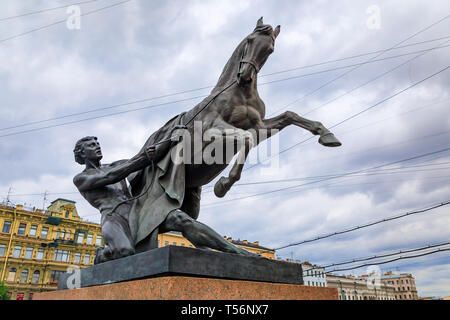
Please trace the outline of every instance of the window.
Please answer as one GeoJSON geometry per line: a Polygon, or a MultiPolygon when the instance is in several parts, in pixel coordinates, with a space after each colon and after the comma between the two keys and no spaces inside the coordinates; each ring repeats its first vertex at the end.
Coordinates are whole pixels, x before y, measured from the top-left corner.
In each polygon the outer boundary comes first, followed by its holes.
{"type": "Polygon", "coordinates": [[[22,247],[20,246],[16,246],[14,247],[13,256],[15,258],[19,258],[20,256],[22,247]]]}
{"type": "Polygon", "coordinates": [[[55,250],[54,257],[54,261],[61,261],[62,257],[62,250],[55,250]]]}
{"type": "Polygon", "coordinates": [[[18,233],[20,235],[24,235],[25,233],[26,228],[26,224],[25,223],[21,223],[19,224],[18,233]]]}
{"type": "MultiPolygon", "coordinates": [[[[96,243],[94,243],[98,246],[100,246],[102,241],[102,237],[101,236],[97,236],[96,239],[96,243]]],[[[159,245],[159,240],[158,242],[158,247],[159,245]]]]}
{"type": "Polygon", "coordinates": [[[74,262],[75,263],[80,263],[81,258],[81,254],[79,253],[75,253],[74,262]]]}
{"type": "Polygon", "coordinates": [[[31,225],[29,233],[29,236],[35,237],[37,232],[37,225],[31,225]]]}
{"type": "Polygon", "coordinates": [[[183,243],[182,242],[181,246],[185,247],[185,244],[183,243]]]}
{"type": "Polygon", "coordinates": [[[36,259],[41,260],[43,260],[44,253],[44,249],[38,249],[37,256],[36,254],[36,259]]]}
{"type": "Polygon", "coordinates": [[[56,238],[54,239],[59,239],[60,237],[60,229],[58,229],[56,234],[56,238]]]}
{"type": "Polygon", "coordinates": [[[5,221],[3,225],[3,227],[2,232],[5,233],[9,233],[11,228],[11,222],[7,221],[5,221]]]}
{"type": "Polygon", "coordinates": [[[93,235],[92,234],[88,234],[87,239],[87,244],[91,245],[93,240],[93,235]]]}
{"type": "Polygon", "coordinates": [[[33,248],[29,247],[26,248],[25,257],[27,259],[31,259],[32,257],[33,252],[33,248]]]}
{"type": "Polygon", "coordinates": [[[176,246],[177,244],[177,242],[173,242],[173,245],[176,246]]]}
{"type": "Polygon", "coordinates": [[[16,273],[16,268],[11,268],[8,275],[7,281],[9,282],[13,282],[15,281],[16,273]]]}
{"type": "Polygon", "coordinates": [[[70,211],[68,210],[66,210],[65,214],[65,218],[69,218],[70,211]]]}
{"type": "Polygon", "coordinates": [[[40,272],[39,270],[35,270],[33,274],[31,283],[34,284],[38,284],[40,276],[40,272]]]}
{"type": "Polygon", "coordinates": [[[62,230],[60,236],[61,239],[65,239],[65,230],[62,230]]]}
{"type": "Polygon", "coordinates": [[[70,251],[62,250],[55,250],[54,261],[63,262],[68,262],[69,260],[70,255],[70,251]]]}
{"type": "Polygon", "coordinates": [[[54,283],[56,282],[56,284],[59,280],[61,274],[65,273],[64,271],[52,270],[50,276],[50,281],[54,283]]]}
{"type": "Polygon", "coordinates": [[[22,271],[20,279],[20,283],[26,283],[28,279],[28,269],[26,269],[22,270],[22,271]]]}
{"type": "Polygon", "coordinates": [[[84,264],[89,264],[90,260],[90,254],[85,254],[84,259],[84,264]]]}
{"type": "Polygon", "coordinates": [[[69,239],[70,241],[71,232],[69,229],[67,232],[67,239],[69,239]]]}
{"type": "Polygon", "coordinates": [[[78,244],[82,244],[84,239],[84,233],[79,233],[77,238],[77,242],[78,244]]]}
{"type": "Polygon", "coordinates": [[[164,245],[166,246],[169,245],[169,242],[167,241],[166,240],[164,245]]]}
{"type": "Polygon", "coordinates": [[[41,233],[41,238],[43,239],[47,239],[48,231],[49,230],[48,227],[43,227],[41,233]]]}
{"type": "Polygon", "coordinates": [[[3,257],[5,254],[6,249],[6,245],[4,244],[0,244],[0,257],[3,257]]]}

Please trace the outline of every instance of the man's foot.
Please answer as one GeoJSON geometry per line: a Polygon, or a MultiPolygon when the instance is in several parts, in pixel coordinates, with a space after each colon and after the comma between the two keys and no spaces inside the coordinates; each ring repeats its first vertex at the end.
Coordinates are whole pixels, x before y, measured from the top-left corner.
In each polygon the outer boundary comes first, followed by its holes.
{"type": "Polygon", "coordinates": [[[238,249],[238,252],[235,252],[238,254],[251,257],[263,257],[259,254],[258,254],[251,252],[239,247],[235,247],[238,249]]]}
{"type": "Polygon", "coordinates": [[[96,251],[95,257],[94,260],[94,265],[105,262],[106,261],[104,255],[103,256],[104,247],[98,247],[96,251]]]}

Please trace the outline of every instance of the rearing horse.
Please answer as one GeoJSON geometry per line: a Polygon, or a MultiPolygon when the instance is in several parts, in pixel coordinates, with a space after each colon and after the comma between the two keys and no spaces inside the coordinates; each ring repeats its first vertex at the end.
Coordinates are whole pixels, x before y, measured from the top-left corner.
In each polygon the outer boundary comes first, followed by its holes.
{"type": "MultiPolygon", "coordinates": [[[[257,86],[257,75],[274,49],[275,40],[280,32],[280,25],[274,29],[269,25],[264,25],[262,17],[258,20],[255,30],[241,42],[225,66],[217,84],[209,96],[201,103],[186,113],[185,119],[201,121],[203,130],[214,128],[217,133],[223,133],[220,138],[231,139],[242,138],[245,142],[245,148],[240,151],[237,159],[228,177],[221,177],[215,185],[214,190],[216,196],[223,197],[230,189],[233,184],[240,179],[245,160],[251,147],[257,145],[264,139],[270,137],[273,129],[280,130],[290,125],[296,125],[309,131],[313,134],[320,136],[319,143],[328,147],[334,147],[342,145],[334,136],[334,135],[319,122],[303,118],[291,111],[287,111],[280,115],[269,119],[265,119],[265,105],[258,93],[257,86]],[[235,137],[225,134],[233,131],[237,133],[235,137]],[[262,130],[266,133],[263,137],[258,134],[262,130]],[[248,133],[251,128],[254,135],[248,133]],[[207,102],[211,103],[205,107],[207,102]]],[[[206,164],[194,165],[192,161],[186,168],[186,182],[189,187],[199,187],[208,183],[224,170],[230,161],[220,164],[206,164]]],[[[211,142],[203,141],[203,150],[211,142]]],[[[194,129],[190,126],[190,131],[194,129]]]]}
{"type": "MultiPolygon", "coordinates": [[[[173,129],[181,125],[189,132],[191,147],[199,143],[193,140],[205,131],[209,130],[214,138],[227,142],[241,141],[241,150],[235,150],[219,163],[215,162],[196,161],[199,152],[203,153],[213,141],[202,139],[200,149],[191,153],[188,160],[181,164],[174,164],[166,149],[161,148],[164,157],[157,164],[147,168],[129,177],[135,201],[130,218],[130,227],[135,239],[136,251],[140,252],[154,248],[157,234],[169,230],[183,230],[173,225],[183,225],[190,227],[199,216],[201,187],[216,178],[230,163],[233,157],[238,153],[238,157],[231,170],[228,177],[221,177],[214,186],[215,195],[222,198],[240,178],[242,170],[250,149],[269,137],[273,132],[277,132],[290,125],[296,125],[320,136],[319,141],[323,146],[334,147],[342,145],[328,129],[319,122],[303,118],[291,111],[287,111],[280,115],[269,119],[265,119],[265,105],[257,92],[257,75],[269,56],[274,50],[274,43],[280,31],[280,25],[274,29],[260,18],[253,32],[240,43],[225,66],[217,84],[209,96],[192,109],[173,118],[151,136],[141,151],[145,150],[150,145],[162,145],[171,138],[173,129]],[[259,135],[264,130],[264,136],[259,135]]],[[[196,246],[205,246],[223,251],[242,253],[246,250],[236,249],[220,236],[212,231],[198,231],[202,234],[200,238],[196,237],[197,243],[190,239],[196,246]]],[[[211,230],[203,225],[200,230],[211,230]]]]}

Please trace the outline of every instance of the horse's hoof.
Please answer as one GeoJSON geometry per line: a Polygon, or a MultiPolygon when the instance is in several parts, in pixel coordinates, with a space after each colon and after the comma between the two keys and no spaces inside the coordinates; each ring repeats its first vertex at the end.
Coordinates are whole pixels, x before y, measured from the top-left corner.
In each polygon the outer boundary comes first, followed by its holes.
{"type": "Polygon", "coordinates": [[[333,133],[330,132],[323,135],[319,138],[319,143],[325,146],[330,147],[337,147],[342,145],[340,141],[335,137],[333,133]]]}
{"type": "Polygon", "coordinates": [[[221,177],[216,183],[214,187],[214,192],[216,196],[220,198],[224,197],[229,190],[231,188],[227,188],[225,184],[226,184],[227,178],[223,177],[221,177]]]}

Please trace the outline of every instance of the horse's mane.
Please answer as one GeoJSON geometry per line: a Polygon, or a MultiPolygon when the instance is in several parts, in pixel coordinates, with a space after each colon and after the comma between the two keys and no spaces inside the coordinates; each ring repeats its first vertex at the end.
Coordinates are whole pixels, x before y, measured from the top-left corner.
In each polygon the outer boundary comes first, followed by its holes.
{"type": "Polygon", "coordinates": [[[226,64],[216,85],[209,95],[213,95],[217,93],[236,79],[239,67],[239,63],[248,37],[250,37],[256,33],[259,34],[272,34],[273,30],[272,26],[263,24],[256,27],[252,33],[243,39],[234,51],[232,55],[226,64]]]}

